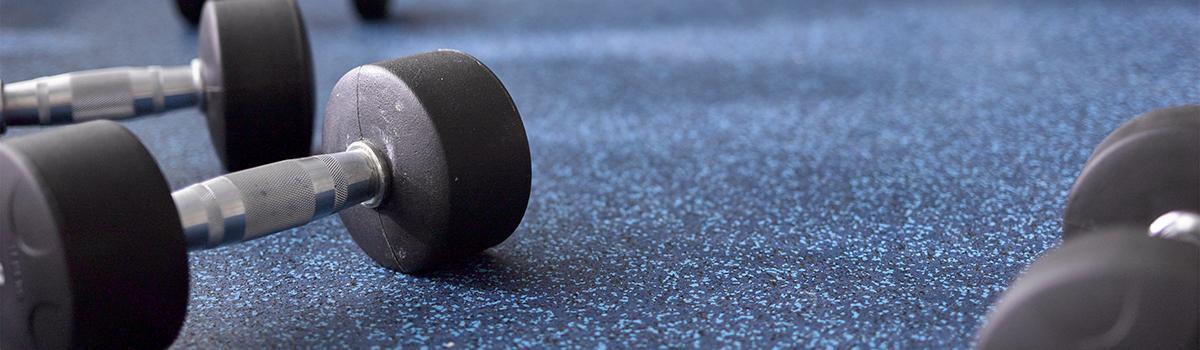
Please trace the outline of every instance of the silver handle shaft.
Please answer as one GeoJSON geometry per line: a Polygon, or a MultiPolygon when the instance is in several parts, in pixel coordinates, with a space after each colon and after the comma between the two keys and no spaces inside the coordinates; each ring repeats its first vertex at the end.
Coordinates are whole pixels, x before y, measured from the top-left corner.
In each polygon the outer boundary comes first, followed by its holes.
{"type": "Polygon", "coordinates": [[[68,73],[0,85],[0,118],[10,125],[43,125],[72,123],[98,119],[118,119],[163,112],[168,110],[201,104],[203,92],[199,61],[194,59],[190,66],[162,67],[158,66],[109,68],[68,73]]]}
{"type": "Polygon", "coordinates": [[[348,151],[282,161],[228,174],[180,189],[172,194],[184,228],[189,250],[207,249],[250,240],[302,225],[360,203],[378,201],[382,198],[388,176],[380,158],[374,150],[362,143],[354,143],[348,151]]]}

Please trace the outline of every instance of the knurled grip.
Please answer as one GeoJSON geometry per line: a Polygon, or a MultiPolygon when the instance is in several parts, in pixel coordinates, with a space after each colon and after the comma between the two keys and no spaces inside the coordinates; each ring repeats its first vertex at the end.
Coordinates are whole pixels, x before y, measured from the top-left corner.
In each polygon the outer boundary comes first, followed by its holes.
{"type": "Polygon", "coordinates": [[[190,249],[206,249],[253,239],[301,225],[379,196],[385,167],[379,166],[379,159],[370,149],[352,148],[348,151],[277,162],[225,175],[186,187],[173,193],[190,249]]]}
{"type": "Polygon", "coordinates": [[[168,110],[200,104],[202,96],[202,84],[197,60],[190,66],[162,67],[158,66],[109,68],[68,73],[40,78],[3,85],[0,109],[0,118],[12,125],[43,125],[72,123],[98,119],[118,119],[163,112],[168,110]]]}

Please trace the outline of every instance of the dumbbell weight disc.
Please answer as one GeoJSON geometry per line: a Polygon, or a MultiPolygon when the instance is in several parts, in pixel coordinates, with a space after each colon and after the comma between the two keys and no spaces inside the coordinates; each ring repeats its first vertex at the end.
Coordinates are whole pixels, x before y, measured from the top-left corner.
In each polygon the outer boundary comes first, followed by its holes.
{"type": "Polygon", "coordinates": [[[1064,217],[1064,239],[1070,239],[1098,228],[1113,226],[1147,227],[1154,220],[1163,214],[1176,210],[1200,211],[1200,106],[1185,106],[1153,111],[1142,115],[1123,125],[1108,136],[1095,150],[1070,191],[1064,217]]]}
{"type": "Polygon", "coordinates": [[[300,11],[293,0],[264,0],[260,1],[207,1],[199,28],[200,59],[202,63],[205,89],[205,109],[211,136],[218,155],[228,170],[235,171],[281,160],[306,156],[311,153],[314,116],[314,85],[310,52],[300,11]]]}
{"type": "Polygon", "coordinates": [[[424,271],[456,258],[475,253],[504,241],[518,226],[527,206],[531,182],[530,156],[525,131],[518,112],[507,91],[491,71],[475,58],[461,52],[445,50],[362,66],[346,74],[335,86],[325,114],[323,141],[324,152],[343,152],[351,142],[364,140],[383,153],[390,168],[390,182],[387,197],[377,209],[358,206],[340,212],[342,222],[365,253],[383,266],[407,272],[424,271]]]}
{"type": "Polygon", "coordinates": [[[185,318],[189,279],[185,245],[169,188],[152,157],[131,133],[112,121],[96,121],[49,130],[0,143],[0,250],[0,268],[3,272],[0,296],[0,349],[120,348],[165,348],[172,343],[185,318]]]}
{"type": "MultiPolygon", "coordinates": [[[[388,13],[388,0],[353,0],[354,7],[359,16],[364,19],[379,19],[387,17],[388,13]]],[[[176,0],[177,9],[187,22],[192,25],[197,25],[200,21],[201,13],[205,0],[176,0]]]]}
{"type": "Polygon", "coordinates": [[[364,19],[378,19],[385,18],[388,13],[388,6],[389,0],[353,0],[355,8],[360,17],[364,19]]]}
{"type": "Polygon", "coordinates": [[[1187,242],[1146,237],[1143,229],[1132,228],[1097,232],[1079,237],[1040,258],[1005,292],[980,333],[979,349],[1061,349],[1096,348],[1193,349],[1200,341],[1200,248],[1187,242]]]}
{"type": "Polygon", "coordinates": [[[176,5],[179,12],[189,24],[196,25],[200,20],[201,13],[205,2],[204,0],[176,0],[176,5]]]}

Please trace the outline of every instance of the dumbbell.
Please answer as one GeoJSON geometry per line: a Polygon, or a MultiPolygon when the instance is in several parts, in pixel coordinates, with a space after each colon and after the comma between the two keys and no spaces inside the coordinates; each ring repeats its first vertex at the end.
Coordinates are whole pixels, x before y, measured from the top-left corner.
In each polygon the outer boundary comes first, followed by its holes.
{"type": "Polygon", "coordinates": [[[1096,147],[1069,192],[1063,220],[1064,239],[1070,239],[1100,229],[1115,226],[1146,227],[1164,213],[1180,210],[1200,213],[1200,105],[1189,105],[1152,111],[1139,116],[1116,129],[1096,147]]]}
{"type": "Polygon", "coordinates": [[[1095,150],[1070,191],[1064,218],[1064,244],[1035,261],[1029,269],[1007,290],[981,330],[978,341],[980,349],[1111,348],[1200,349],[1200,139],[1200,106],[1186,106],[1153,111],[1140,116],[1113,131],[1095,150]]]}
{"type": "MultiPolygon", "coordinates": [[[[360,17],[364,19],[380,19],[386,17],[388,13],[388,0],[352,0],[355,8],[360,17]]],[[[176,6],[179,12],[190,24],[195,25],[200,23],[202,10],[206,0],[176,0],[176,6]]]]}
{"type": "Polygon", "coordinates": [[[171,192],[151,155],[131,133],[112,121],[92,121],[0,142],[0,273],[1,348],[162,348],[171,344],[184,319],[188,297],[187,251],[213,248],[258,238],[337,213],[358,246],[379,265],[407,273],[427,271],[501,243],[521,222],[529,199],[531,175],[530,155],[525,130],[513,101],[495,75],[477,59],[458,51],[438,51],[357,67],[341,78],[332,92],[325,115],[323,145],[326,154],[277,162],[224,175],[171,192]]]}
{"type": "Polygon", "coordinates": [[[293,0],[223,0],[205,6],[199,33],[199,56],[188,65],[165,67],[156,66],[112,68],[75,72],[0,85],[0,134],[6,125],[40,125],[63,124],[99,119],[120,119],[152,114],[185,107],[198,106],[205,113],[212,141],[223,165],[230,170],[239,170],[279,160],[304,156],[311,152],[314,105],[314,86],[309,48],[300,12],[293,0]]]}

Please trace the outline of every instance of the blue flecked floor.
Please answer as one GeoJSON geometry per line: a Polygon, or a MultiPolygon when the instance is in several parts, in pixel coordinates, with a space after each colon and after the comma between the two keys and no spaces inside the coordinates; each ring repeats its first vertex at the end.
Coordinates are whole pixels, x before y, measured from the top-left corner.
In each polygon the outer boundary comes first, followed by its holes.
{"type": "MultiPolygon", "coordinates": [[[[394,1],[391,22],[358,23],[347,0],[302,1],[315,59],[320,105],[339,76],[356,65],[438,48],[458,48],[480,57],[507,84],[524,117],[533,157],[533,194],[524,221],[511,239],[474,260],[428,276],[415,277],[384,270],[360,253],[335,217],[240,246],[191,254],[193,289],[188,321],[175,346],[182,348],[343,347],[771,347],[966,348],[1007,282],[1040,252],[1057,244],[1066,192],[1094,145],[1122,121],[1154,108],[1200,102],[1200,2],[931,1],[757,2],[697,1],[394,1]]],[[[0,0],[0,77],[10,81],[71,70],[118,65],[185,64],[195,53],[195,35],[176,17],[171,1],[40,1],[0,0]]],[[[146,142],[175,188],[220,174],[199,113],[191,110],[126,123],[146,142]]]]}

